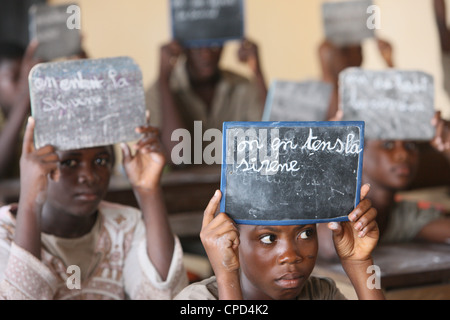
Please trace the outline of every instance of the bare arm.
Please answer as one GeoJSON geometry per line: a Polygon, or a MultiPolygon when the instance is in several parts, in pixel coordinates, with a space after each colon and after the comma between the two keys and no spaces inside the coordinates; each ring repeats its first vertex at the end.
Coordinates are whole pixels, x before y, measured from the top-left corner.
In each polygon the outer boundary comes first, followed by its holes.
{"type": "Polygon", "coordinates": [[[445,0],[434,0],[434,8],[435,18],[438,29],[440,41],[441,49],[444,52],[450,52],[450,31],[447,26],[446,13],[446,5],[445,0]]]}
{"type": "Polygon", "coordinates": [[[147,252],[149,258],[152,262],[162,279],[167,279],[174,251],[174,236],[171,230],[169,223],[162,190],[160,186],[160,179],[165,163],[165,158],[162,152],[159,140],[157,129],[149,126],[139,127],[138,131],[144,134],[143,138],[136,143],[136,152],[133,156],[127,144],[122,144],[123,156],[123,163],[137,200],[141,209],[146,230],[147,252]]]}
{"type": "Polygon", "coordinates": [[[34,128],[34,119],[29,119],[24,137],[22,157],[20,161],[21,173],[21,186],[17,217],[16,228],[14,238],[15,243],[32,254],[40,260],[41,242],[41,224],[40,226],[42,208],[46,199],[48,176],[54,171],[56,171],[59,159],[53,147],[49,146],[43,147],[35,151],[33,138],[34,128]]]}
{"type": "Polygon", "coordinates": [[[185,128],[185,126],[170,87],[170,78],[174,67],[178,58],[182,52],[182,48],[178,43],[173,41],[161,47],[160,54],[160,69],[158,81],[158,86],[160,97],[160,105],[162,117],[161,132],[161,139],[164,146],[169,152],[169,153],[178,142],[171,139],[173,133],[176,129],[185,128]]]}
{"type": "Polygon", "coordinates": [[[262,106],[263,106],[267,96],[267,87],[263,71],[261,66],[259,54],[259,49],[257,45],[253,42],[245,38],[241,43],[238,52],[238,59],[242,62],[247,63],[255,78],[260,96],[260,100],[262,101],[262,106]]]}
{"type": "Polygon", "coordinates": [[[31,69],[38,61],[33,58],[34,53],[37,47],[37,42],[33,41],[29,45],[22,61],[18,86],[18,92],[10,113],[7,118],[0,136],[0,163],[0,178],[4,176],[12,161],[16,160],[15,157],[15,152],[12,151],[16,149],[18,141],[20,141],[20,134],[26,119],[30,112],[30,101],[28,81],[28,75],[31,69]]]}

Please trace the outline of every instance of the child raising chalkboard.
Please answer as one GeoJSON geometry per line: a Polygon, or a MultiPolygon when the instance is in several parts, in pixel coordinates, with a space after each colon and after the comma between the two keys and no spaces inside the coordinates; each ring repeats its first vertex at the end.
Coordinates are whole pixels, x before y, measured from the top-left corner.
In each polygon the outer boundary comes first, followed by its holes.
{"type": "MultiPolygon", "coordinates": [[[[315,264],[318,250],[318,241],[315,224],[266,226],[260,225],[238,225],[224,212],[215,216],[221,197],[220,191],[216,191],[205,211],[200,236],[216,275],[199,283],[192,284],[183,290],[175,299],[247,299],[299,300],[306,299],[345,299],[332,280],[327,278],[310,277],[315,264]]],[[[369,191],[369,186],[362,186],[361,191],[361,203],[348,215],[350,222],[333,222],[329,224],[333,231],[333,238],[343,266],[353,284],[360,299],[385,299],[380,289],[368,289],[366,269],[372,264],[371,253],[378,241],[378,228],[375,221],[376,213],[369,200],[363,199],[369,191]]]]}
{"type": "MultiPolygon", "coordinates": [[[[415,201],[402,198],[398,193],[409,188],[415,178],[419,165],[419,157],[420,149],[417,142],[410,140],[393,140],[365,139],[363,174],[363,182],[371,185],[371,193],[369,198],[378,212],[377,221],[380,231],[380,244],[416,241],[424,241],[450,244],[450,219],[445,209],[438,204],[433,204],[427,200],[415,201]]],[[[437,150],[450,162],[450,126],[449,122],[441,118],[439,111],[433,120],[437,133],[430,143],[437,150]]],[[[322,244],[319,255],[325,259],[336,259],[336,254],[331,239],[329,231],[319,227],[319,237],[322,244]]]]}
{"type": "Polygon", "coordinates": [[[267,90],[259,58],[258,48],[256,44],[248,39],[243,39],[238,52],[238,59],[249,66],[253,74],[252,80],[227,70],[222,70],[219,65],[223,47],[184,47],[175,40],[161,47],[159,79],[146,93],[147,108],[150,108],[154,125],[161,128],[162,143],[170,151],[178,143],[170,138],[175,129],[186,128],[192,135],[194,131],[194,121],[202,121],[202,130],[213,128],[221,130],[223,121],[261,121],[267,90]]]}
{"type": "Polygon", "coordinates": [[[171,233],[159,183],[165,160],[160,150],[156,129],[149,126],[143,126],[136,129],[143,136],[136,144],[136,151],[134,155],[126,144],[122,144],[124,168],[139,204],[141,210],[104,201],[113,167],[114,154],[112,145],[64,151],[60,151],[49,145],[36,150],[34,146],[34,119],[30,118],[25,132],[21,162],[21,184],[19,204],[0,208],[0,299],[170,299],[188,283],[182,260],[182,251],[178,238],[171,233]]]}

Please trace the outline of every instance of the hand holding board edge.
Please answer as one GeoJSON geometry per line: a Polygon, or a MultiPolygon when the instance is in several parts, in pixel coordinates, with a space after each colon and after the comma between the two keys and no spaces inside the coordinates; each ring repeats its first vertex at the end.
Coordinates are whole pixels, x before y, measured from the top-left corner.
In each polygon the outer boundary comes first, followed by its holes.
{"type": "Polygon", "coordinates": [[[262,121],[322,121],[326,120],[326,116],[329,106],[331,95],[333,89],[331,84],[320,81],[311,80],[298,82],[296,81],[284,81],[276,80],[271,84],[265,106],[262,121]]]}
{"type": "Polygon", "coordinates": [[[211,46],[222,46],[226,41],[239,39],[243,38],[244,30],[244,12],[243,0],[229,0],[225,2],[218,1],[208,1],[202,0],[196,1],[170,0],[172,31],[172,37],[183,45],[188,47],[211,46]]]}
{"type": "Polygon", "coordinates": [[[31,71],[29,77],[30,94],[32,113],[36,123],[35,130],[35,144],[37,148],[50,144],[61,150],[68,150],[92,147],[136,140],[140,138],[139,134],[135,132],[135,128],[146,124],[144,91],[141,71],[138,65],[129,57],[116,57],[112,58],[73,60],[37,64],[31,71]]]}
{"type": "Polygon", "coordinates": [[[78,54],[82,51],[80,30],[75,28],[71,29],[68,26],[68,20],[71,14],[66,11],[72,4],[59,5],[55,6],[44,4],[32,5],[29,10],[29,27],[30,39],[37,39],[39,45],[34,56],[45,61],[49,61],[57,58],[66,57],[78,54]]]}
{"type": "Polygon", "coordinates": [[[339,76],[340,105],[343,112],[343,120],[361,120],[366,122],[366,139],[393,140],[431,140],[435,134],[435,129],[431,122],[435,114],[434,101],[434,83],[432,75],[419,71],[405,71],[393,69],[378,71],[366,70],[354,67],[343,70],[339,76]]]}
{"type": "Polygon", "coordinates": [[[364,40],[368,38],[373,38],[375,35],[374,29],[368,28],[367,23],[369,16],[367,10],[372,4],[372,0],[356,0],[352,1],[326,2],[322,3],[322,19],[326,38],[337,46],[358,45],[364,40]]]}
{"type": "Polygon", "coordinates": [[[223,158],[221,178],[221,190],[223,195],[220,210],[226,213],[239,224],[272,225],[304,224],[335,221],[348,221],[347,215],[356,207],[360,200],[360,194],[364,140],[364,122],[359,121],[349,122],[223,122],[223,158]]]}

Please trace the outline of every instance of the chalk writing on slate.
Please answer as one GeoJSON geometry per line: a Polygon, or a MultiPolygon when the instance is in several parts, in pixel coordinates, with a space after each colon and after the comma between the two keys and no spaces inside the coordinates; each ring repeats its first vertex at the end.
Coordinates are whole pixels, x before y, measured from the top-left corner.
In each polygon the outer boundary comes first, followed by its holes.
{"type": "Polygon", "coordinates": [[[292,81],[275,81],[271,84],[263,115],[263,121],[322,121],[326,120],[326,116],[329,106],[332,90],[332,85],[321,81],[309,80],[300,82],[292,81]]]}
{"type": "Polygon", "coordinates": [[[322,17],[326,38],[336,45],[340,46],[351,45],[358,45],[365,39],[374,37],[375,32],[373,28],[368,28],[367,21],[370,16],[367,12],[368,7],[372,6],[372,0],[353,0],[355,1],[326,2],[322,4],[322,17]]]}
{"type": "Polygon", "coordinates": [[[364,122],[225,122],[223,130],[223,157],[221,183],[222,198],[221,203],[221,212],[225,212],[239,224],[281,225],[314,223],[332,221],[346,221],[348,215],[359,202],[364,138],[364,122]]]}
{"type": "Polygon", "coordinates": [[[81,39],[80,30],[74,28],[68,29],[67,22],[71,14],[66,11],[73,4],[53,6],[44,4],[40,4],[31,6],[29,12],[30,20],[29,27],[31,39],[36,38],[39,43],[35,56],[45,61],[49,61],[57,58],[75,55],[81,52],[81,39]]]}
{"type": "Polygon", "coordinates": [[[179,0],[171,0],[172,37],[181,43],[186,46],[211,46],[220,45],[229,40],[242,39],[244,31],[243,0],[195,0],[191,1],[179,0]]]}
{"type": "Polygon", "coordinates": [[[145,103],[141,69],[130,57],[116,57],[113,58],[74,60],[38,64],[30,72],[29,80],[32,114],[35,119],[35,144],[37,148],[50,144],[61,150],[77,149],[137,140],[141,136],[135,132],[135,127],[146,124],[145,111],[145,103]]]}
{"type": "Polygon", "coordinates": [[[431,122],[435,112],[434,103],[434,83],[432,75],[419,71],[405,71],[393,69],[379,71],[367,70],[360,68],[349,68],[341,72],[339,79],[340,103],[343,113],[343,120],[361,120],[366,122],[366,138],[386,140],[428,140],[433,138],[435,134],[435,129],[431,122]]]}

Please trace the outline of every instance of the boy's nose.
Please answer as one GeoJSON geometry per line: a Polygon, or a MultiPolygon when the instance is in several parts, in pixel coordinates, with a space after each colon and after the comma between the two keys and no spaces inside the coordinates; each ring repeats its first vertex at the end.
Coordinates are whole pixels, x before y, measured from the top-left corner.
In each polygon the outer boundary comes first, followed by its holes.
{"type": "Polygon", "coordinates": [[[299,263],[303,261],[303,257],[301,256],[300,251],[298,247],[295,243],[286,243],[283,249],[278,258],[278,263],[281,264],[294,264],[299,263]]]}
{"type": "Polygon", "coordinates": [[[81,184],[87,184],[89,185],[96,182],[98,179],[98,175],[94,174],[96,173],[88,167],[85,167],[81,169],[78,175],[78,182],[81,184]]]}

